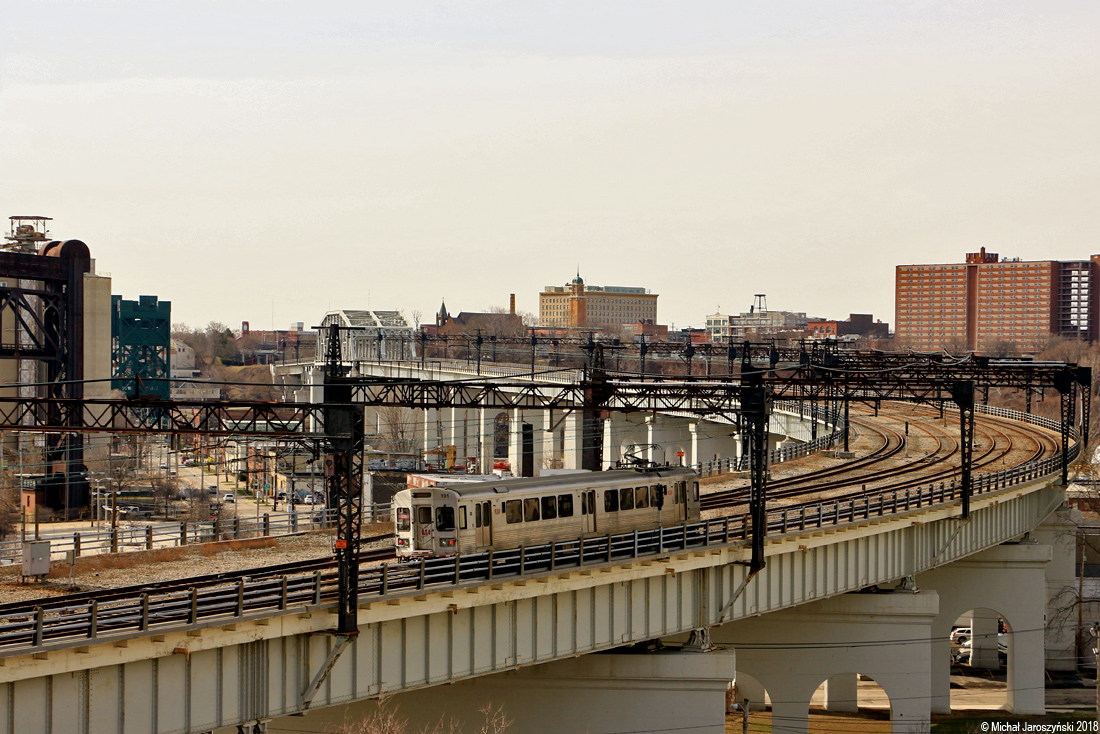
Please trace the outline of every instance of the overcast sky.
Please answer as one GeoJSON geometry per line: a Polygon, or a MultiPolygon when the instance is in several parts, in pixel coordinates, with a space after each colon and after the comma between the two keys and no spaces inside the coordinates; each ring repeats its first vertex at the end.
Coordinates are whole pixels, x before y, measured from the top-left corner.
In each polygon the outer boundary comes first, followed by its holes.
{"type": "Polygon", "coordinates": [[[659,294],[658,317],[664,323],[701,326],[707,313],[746,311],[754,293],[767,293],[769,307],[832,317],[867,311],[893,323],[893,268],[898,263],[955,261],[982,246],[1010,257],[1070,259],[1100,253],[1100,2],[689,2],[297,2],[0,2],[0,215],[52,215],[54,237],[83,239],[123,297],[153,294],[172,301],[174,321],[285,328],[294,320],[316,325],[327,309],[368,307],[434,313],[444,296],[451,312],[503,305],[514,291],[519,309],[536,311],[539,289],[571,280],[577,266],[590,284],[643,286],[659,294]]]}

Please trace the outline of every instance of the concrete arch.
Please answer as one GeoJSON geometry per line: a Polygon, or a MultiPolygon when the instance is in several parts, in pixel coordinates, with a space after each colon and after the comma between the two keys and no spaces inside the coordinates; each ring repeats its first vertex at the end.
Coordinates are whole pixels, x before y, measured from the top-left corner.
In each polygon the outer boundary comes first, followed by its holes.
{"type": "MultiPolygon", "coordinates": [[[[1002,669],[998,651],[1002,637],[1011,656],[1013,646],[1012,641],[1013,635],[1011,622],[997,610],[987,607],[978,607],[961,613],[960,618],[967,619],[972,630],[971,657],[968,664],[971,669],[997,672],[1002,669]],[[999,634],[999,621],[1003,618],[1007,631],[1004,635],[999,634]]],[[[952,689],[950,694],[952,708],[969,708],[965,689],[952,689]]],[[[955,646],[951,645],[950,649],[952,657],[956,650],[955,646]]],[[[1007,704],[1007,689],[1004,696],[1007,704]]],[[[953,661],[948,663],[949,667],[953,665],[953,661]]]]}
{"type": "Polygon", "coordinates": [[[893,710],[893,699],[884,686],[871,676],[861,672],[846,672],[833,675],[823,680],[814,693],[811,702],[818,703],[827,711],[837,713],[859,713],[861,705],[869,709],[877,688],[885,700],[888,715],[892,718],[893,710]],[[874,686],[864,686],[864,691],[861,695],[859,682],[862,677],[872,682],[874,686]]]}
{"type": "Polygon", "coordinates": [[[770,697],[765,686],[753,676],[743,671],[739,670],[735,673],[733,702],[740,704],[747,699],[750,711],[764,711],[770,704],[770,697]]]}
{"type": "Polygon", "coordinates": [[[894,732],[920,732],[930,717],[930,670],[929,643],[930,624],[938,607],[935,593],[896,592],[880,594],[846,594],[756,618],[742,620],[712,629],[712,641],[736,649],[738,669],[758,681],[771,695],[772,716],[784,722],[786,732],[807,732],[810,701],[823,681],[836,678],[839,687],[845,680],[854,687],[856,671],[874,679],[889,698],[894,732]]]}
{"type": "Polygon", "coordinates": [[[1045,712],[1044,657],[1046,586],[1045,569],[1052,556],[1050,546],[1033,543],[1007,543],[916,576],[917,586],[923,590],[935,590],[940,598],[940,611],[932,621],[931,638],[933,713],[951,712],[949,634],[956,619],[972,609],[989,609],[997,611],[1011,631],[1008,647],[1007,710],[1019,714],[1041,714],[1045,712]]]}

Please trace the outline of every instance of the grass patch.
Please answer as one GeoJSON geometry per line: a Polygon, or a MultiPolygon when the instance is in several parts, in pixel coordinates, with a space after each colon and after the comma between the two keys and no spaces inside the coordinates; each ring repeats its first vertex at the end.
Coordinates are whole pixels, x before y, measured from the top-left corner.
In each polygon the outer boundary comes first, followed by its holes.
{"type": "MultiPolygon", "coordinates": [[[[167,562],[179,560],[189,555],[187,548],[176,547],[141,551],[123,552],[115,554],[105,554],[86,556],[77,559],[75,566],[75,573],[79,574],[96,572],[109,569],[127,569],[140,565],[157,562],[167,562]]],[[[68,564],[54,560],[51,564],[50,577],[67,577],[70,571],[68,564]]]]}

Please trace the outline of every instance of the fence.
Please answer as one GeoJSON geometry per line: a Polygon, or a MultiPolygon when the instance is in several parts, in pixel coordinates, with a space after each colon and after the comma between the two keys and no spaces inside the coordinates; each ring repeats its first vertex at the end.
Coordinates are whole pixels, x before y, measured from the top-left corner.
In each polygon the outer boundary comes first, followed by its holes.
{"type": "MultiPolygon", "coordinates": [[[[71,550],[76,556],[109,553],[115,544],[112,540],[112,532],[117,533],[117,547],[120,552],[153,549],[248,538],[286,536],[335,526],[338,515],[337,509],[325,508],[275,515],[265,514],[255,518],[236,518],[203,522],[160,523],[147,525],[131,525],[77,532],[70,535],[42,538],[51,542],[51,558],[62,558],[71,550]]],[[[0,564],[21,562],[23,544],[21,540],[0,542],[0,564]]],[[[364,508],[364,523],[390,520],[391,504],[374,504],[364,508]]]]}
{"type": "MultiPolygon", "coordinates": [[[[209,620],[228,620],[322,603],[337,598],[337,573],[317,571],[312,574],[251,580],[245,578],[220,586],[152,594],[146,593],[101,604],[96,600],[0,616],[0,653],[44,646],[47,642],[92,640],[112,633],[125,634],[195,624],[209,620]]],[[[368,599],[480,581],[608,563],[690,549],[746,542],[751,531],[747,514],[654,529],[448,557],[410,559],[359,569],[358,588],[360,603],[368,599]]],[[[961,489],[953,482],[771,511],[766,516],[768,533],[786,533],[898,514],[958,499],[961,489]]],[[[1060,471],[1061,456],[1056,455],[974,478],[973,494],[980,495],[1060,471]]],[[[1059,424],[1039,417],[1031,419],[1013,410],[1015,419],[1046,426],[1059,424]]],[[[1071,461],[1082,450],[1079,442],[1070,451],[1071,461]]]]}

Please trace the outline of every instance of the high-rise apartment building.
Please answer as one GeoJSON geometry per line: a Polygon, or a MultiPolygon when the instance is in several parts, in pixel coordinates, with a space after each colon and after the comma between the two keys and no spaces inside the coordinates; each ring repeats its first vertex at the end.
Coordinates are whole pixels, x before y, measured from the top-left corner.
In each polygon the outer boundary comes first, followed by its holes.
{"type": "Polygon", "coordinates": [[[1092,342],[1098,339],[1100,255],[1084,261],[1023,261],[1019,259],[999,259],[997,253],[987,253],[983,247],[978,253],[967,253],[965,263],[948,264],[898,265],[896,271],[896,339],[900,344],[919,350],[953,349],[987,350],[999,343],[1008,343],[1025,352],[1038,351],[1055,335],[1092,342]]]}
{"type": "Polygon", "coordinates": [[[656,321],[658,295],[639,287],[597,286],[586,285],[579,274],[567,286],[546,286],[540,294],[539,305],[539,324],[546,327],[587,328],[621,328],[624,324],[635,323],[645,320],[656,321]]]}

